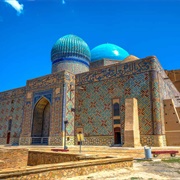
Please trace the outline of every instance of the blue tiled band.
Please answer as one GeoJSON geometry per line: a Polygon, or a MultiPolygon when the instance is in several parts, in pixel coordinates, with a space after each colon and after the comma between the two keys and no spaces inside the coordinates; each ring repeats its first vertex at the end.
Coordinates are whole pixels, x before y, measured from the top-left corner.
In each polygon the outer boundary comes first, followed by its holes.
{"type": "Polygon", "coordinates": [[[66,62],[64,61],[68,62],[66,61],[71,62],[79,62],[87,66],[88,68],[89,66],[89,62],[87,62],[83,60],[72,57],[73,58],[64,58],[58,59],[52,62],[52,64],[54,64],[58,62],[66,62]]]}

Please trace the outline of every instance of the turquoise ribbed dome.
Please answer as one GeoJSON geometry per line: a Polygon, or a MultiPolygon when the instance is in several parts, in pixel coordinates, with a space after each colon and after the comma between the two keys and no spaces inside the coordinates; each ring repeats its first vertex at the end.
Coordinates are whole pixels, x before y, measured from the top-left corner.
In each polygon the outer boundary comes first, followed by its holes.
{"type": "Polygon", "coordinates": [[[120,47],[116,45],[108,43],[104,44],[102,44],[98,46],[97,46],[91,50],[91,60],[92,62],[100,60],[104,58],[115,60],[122,60],[126,58],[126,57],[130,55],[129,54],[127,51],[120,47]]]}
{"type": "Polygon", "coordinates": [[[76,62],[86,64],[84,65],[89,66],[90,58],[91,60],[90,50],[86,42],[79,37],[75,35],[69,34],[71,35],[66,35],[57,40],[57,41],[54,45],[51,51],[51,60],[53,64],[59,62],[64,62],[66,61],[75,63],[76,62]]]}

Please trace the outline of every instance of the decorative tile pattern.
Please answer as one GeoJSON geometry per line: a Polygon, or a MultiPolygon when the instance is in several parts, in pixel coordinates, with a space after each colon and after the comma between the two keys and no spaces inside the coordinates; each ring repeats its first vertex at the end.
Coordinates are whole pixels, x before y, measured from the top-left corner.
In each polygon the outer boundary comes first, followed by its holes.
{"type": "Polygon", "coordinates": [[[64,36],[57,41],[53,47],[51,52],[52,70],[53,74],[55,72],[66,70],[71,72],[72,73],[76,74],[88,71],[89,67],[90,57],[91,57],[90,50],[87,44],[80,38],[74,35],[68,35],[64,36]]]}
{"type": "MultiPolygon", "coordinates": [[[[120,115],[121,137],[122,143],[124,139],[125,98],[136,98],[138,101],[139,122],[142,145],[157,146],[166,144],[166,139],[164,135],[164,120],[163,99],[174,99],[175,105],[179,106],[178,102],[176,97],[180,96],[179,92],[175,89],[172,83],[165,74],[158,61],[155,57],[151,57],[127,63],[119,63],[80,74],[74,75],[66,71],[52,74],[27,81],[27,86],[22,88],[12,90],[0,93],[0,144],[6,143],[7,135],[7,127],[9,118],[12,117],[12,126],[10,142],[16,144],[20,140],[20,145],[27,145],[31,143],[31,131],[34,107],[40,98],[45,97],[50,101],[50,115],[45,116],[50,120],[49,145],[63,145],[64,132],[65,130],[63,121],[68,120],[67,129],[67,145],[77,144],[76,134],[74,130],[78,128],[82,128],[85,136],[85,145],[110,145],[114,143],[114,139],[112,107],[112,99],[116,98],[120,99],[120,115]]],[[[77,65],[76,69],[81,68],[77,65]]],[[[71,68],[75,68],[73,65],[71,68]]]]}
{"type": "Polygon", "coordinates": [[[66,74],[66,82],[67,86],[66,97],[66,120],[68,120],[67,129],[67,135],[69,136],[73,136],[74,134],[74,111],[73,113],[72,108],[75,108],[75,76],[69,73],[70,74],[66,74]]]}
{"type": "Polygon", "coordinates": [[[2,141],[6,143],[8,128],[8,121],[10,118],[10,116],[12,120],[12,124],[10,133],[10,143],[18,144],[18,138],[20,137],[21,129],[23,118],[23,113],[24,107],[23,109],[24,103],[24,99],[25,89],[23,88],[18,88],[20,89],[15,89],[11,91],[3,92],[5,93],[0,93],[1,98],[0,103],[0,137],[5,139],[3,140],[2,141]]]}
{"type": "Polygon", "coordinates": [[[143,146],[147,146],[148,145],[149,146],[153,146],[154,144],[154,136],[150,135],[141,135],[141,145],[143,146]]]}
{"type": "Polygon", "coordinates": [[[90,71],[88,74],[84,73],[76,75],[76,85],[80,85],[88,83],[97,82],[101,80],[105,80],[114,78],[119,77],[121,77],[129,75],[134,75],[134,74],[147,72],[151,70],[159,70],[161,67],[156,57],[153,56],[148,58],[138,60],[131,62],[122,64],[124,63],[119,63],[115,65],[110,66],[95,70],[96,71],[90,71]]]}
{"type": "Polygon", "coordinates": [[[158,135],[162,134],[162,124],[161,115],[160,98],[160,93],[158,77],[158,72],[156,71],[152,72],[151,73],[151,85],[152,93],[151,91],[152,99],[152,103],[153,113],[152,111],[153,116],[153,120],[152,120],[153,122],[154,130],[153,134],[158,135]]]}
{"type": "Polygon", "coordinates": [[[65,70],[75,74],[79,74],[80,73],[89,71],[89,67],[81,63],[76,62],[72,61],[65,62],[63,61],[64,62],[53,64],[52,67],[52,71],[53,73],[58,72],[65,70]]]}
{"type": "Polygon", "coordinates": [[[76,111],[75,122],[75,128],[84,126],[84,133],[86,137],[93,136],[113,136],[112,106],[111,101],[114,98],[120,98],[120,111],[121,131],[122,141],[123,139],[125,112],[125,106],[124,108],[126,98],[137,98],[138,102],[139,113],[140,129],[141,134],[152,134],[152,123],[151,104],[149,84],[149,73],[143,73],[134,75],[130,75],[113,79],[113,81],[109,79],[102,81],[94,82],[82,85],[85,90],[80,90],[79,86],[76,87],[76,110],[79,106],[81,111],[76,111]]]}
{"type": "Polygon", "coordinates": [[[63,144],[62,145],[63,141],[62,143],[62,137],[60,136],[51,136],[49,139],[49,143],[47,144],[53,145],[57,145],[62,146],[63,144]]]}
{"type": "Polygon", "coordinates": [[[19,88],[7,91],[3,92],[0,93],[0,101],[9,99],[13,99],[15,97],[20,97],[24,95],[25,95],[26,91],[26,88],[24,87],[20,88],[19,88]]]}
{"type": "Polygon", "coordinates": [[[34,98],[33,102],[33,106],[34,105],[43,97],[45,97],[51,104],[52,100],[52,90],[47,90],[49,91],[35,92],[33,98],[34,96],[33,100],[34,98]]]}
{"type": "MultiPolygon", "coordinates": [[[[27,81],[27,92],[24,109],[24,119],[22,129],[21,138],[23,142],[26,137],[31,137],[31,129],[33,117],[34,102],[38,100],[39,97],[45,96],[49,99],[51,103],[50,112],[50,136],[54,137],[55,136],[60,136],[61,132],[61,125],[62,119],[61,114],[62,110],[62,96],[61,91],[65,77],[65,73],[63,72],[59,72],[61,73],[56,73],[45,76],[31,80],[27,81]],[[33,96],[28,96],[28,94],[33,94],[33,96]],[[58,92],[57,88],[59,88],[58,92]]],[[[29,142],[30,141],[26,141],[25,143],[29,142]]],[[[21,144],[23,143],[22,141],[21,144]]]]}
{"type": "MultiPolygon", "coordinates": [[[[112,136],[93,136],[89,137],[85,137],[85,141],[82,142],[82,145],[88,145],[103,146],[112,146],[110,145],[114,144],[114,137],[112,136]]],[[[76,146],[78,144],[77,139],[75,136],[75,142],[76,146]]]]}

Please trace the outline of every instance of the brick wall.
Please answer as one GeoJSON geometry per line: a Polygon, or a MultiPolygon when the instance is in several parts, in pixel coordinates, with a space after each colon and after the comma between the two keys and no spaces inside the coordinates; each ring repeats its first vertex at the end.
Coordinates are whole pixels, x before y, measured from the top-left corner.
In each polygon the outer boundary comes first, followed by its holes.
{"type": "Polygon", "coordinates": [[[15,169],[20,168],[25,168],[27,166],[28,154],[28,149],[22,148],[24,149],[17,148],[13,148],[9,147],[11,148],[4,148],[0,149],[0,169],[17,168],[15,169]]]}
{"type": "Polygon", "coordinates": [[[169,71],[166,71],[166,73],[170,79],[176,87],[179,92],[180,90],[180,70],[173,70],[169,71]]]}
{"type": "Polygon", "coordinates": [[[21,127],[23,119],[24,101],[25,92],[25,88],[17,88],[19,89],[14,89],[9,91],[1,92],[0,95],[0,144],[6,144],[7,140],[7,135],[9,131],[10,133],[10,138],[9,143],[12,144],[18,144],[21,131],[21,127]],[[8,130],[8,122],[11,118],[12,122],[11,129],[8,130]]]}
{"type": "Polygon", "coordinates": [[[58,164],[54,164],[44,165],[32,167],[28,167],[28,170],[23,170],[15,171],[17,170],[12,171],[0,172],[0,179],[11,179],[15,180],[19,179],[23,180],[23,179],[27,180],[34,179],[49,179],[54,180],[62,178],[79,176],[80,175],[85,175],[91,173],[100,171],[105,170],[118,168],[131,167],[133,166],[133,159],[131,158],[106,158],[108,159],[103,159],[84,161],[79,161],[75,163],[73,162],[69,162],[58,164]]]}
{"type": "Polygon", "coordinates": [[[31,166],[43,164],[48,164],[59,163],[73,161],[78,161],[78,156],[75,154],[71,154],[65,153],[67,154],[62,153],[50,152],[46,153],[48,152],[33,151],[29,151],[28,160],[28,165],[31,166]]]}

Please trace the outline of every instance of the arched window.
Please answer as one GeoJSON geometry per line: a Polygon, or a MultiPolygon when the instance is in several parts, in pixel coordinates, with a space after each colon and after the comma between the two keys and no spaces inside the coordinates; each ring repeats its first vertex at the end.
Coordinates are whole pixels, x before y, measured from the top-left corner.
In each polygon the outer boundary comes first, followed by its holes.
{"type": "Polygon", "coordinates": [[[119,108],[119,103],[115,103],[114,105],[113,103],[113,110],[114,114],[112,115],[116,116],[119,116],[120,115],[119,108]]]}

